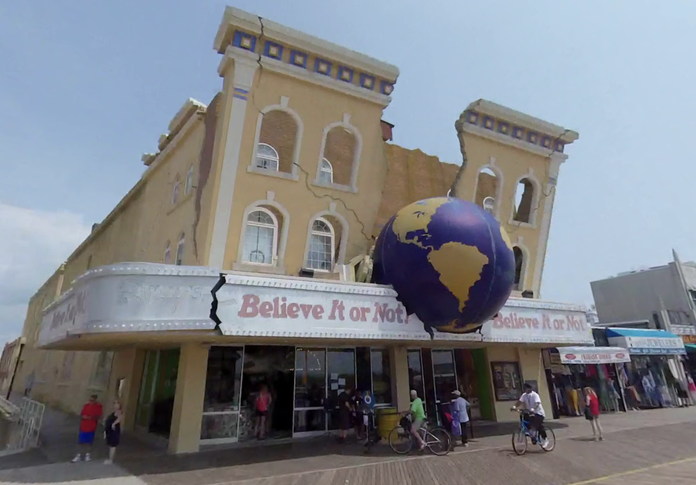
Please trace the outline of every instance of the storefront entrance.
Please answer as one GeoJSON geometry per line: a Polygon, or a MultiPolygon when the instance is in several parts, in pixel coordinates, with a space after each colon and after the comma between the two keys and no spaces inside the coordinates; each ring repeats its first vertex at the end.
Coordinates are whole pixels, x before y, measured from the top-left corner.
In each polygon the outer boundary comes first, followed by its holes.
{"type": "Polygon", "coordinates": [[[175,395],[180,352],[178,348],[168,350],[147,351],[143,371],[136,412],[136,428],[142,432],[154,434],[165,438],[169,438],[175,395]]]}

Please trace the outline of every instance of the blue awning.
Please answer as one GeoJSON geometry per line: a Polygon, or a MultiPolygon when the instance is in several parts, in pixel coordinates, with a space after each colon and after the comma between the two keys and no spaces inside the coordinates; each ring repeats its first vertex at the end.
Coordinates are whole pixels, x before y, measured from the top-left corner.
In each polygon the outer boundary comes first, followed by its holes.
{"type": "Polygon", "coordinates": [[[610,344],[626,348],[631,354],[648,355],[668,355],[685,354],[686,352],[683,341],[680,337],[667,331],[659,330],[620,328],[606,328],[606,335],[610,344]]]}

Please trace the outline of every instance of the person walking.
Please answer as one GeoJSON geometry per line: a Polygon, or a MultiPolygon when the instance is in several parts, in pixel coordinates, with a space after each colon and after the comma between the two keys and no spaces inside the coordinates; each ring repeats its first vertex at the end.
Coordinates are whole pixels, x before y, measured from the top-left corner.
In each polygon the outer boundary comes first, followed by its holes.
{"type": "Polygon", "coordinates": [[[469,403],[459,390],[452,391],[453,398],[452,403],[453,410],[457,412],[461,434],[461,439],[462,445],[466,447],[469,446],[467,434],[467,425],[469,422],[468,410],[470,406],[469,403]]]}
{"type": "Polygon", "coordinates": [[[585,387],[584,389],[586,409],[585,410],[585,418],[591,422],[593,432],[594,440],[599,441],[603,440],[603,430],[599,419],[600,413],[599,399],[595,391],[590,387],[585,387]]]}
{"type": "Polygon", "coordinates": [[[80,414],[81,418],[79,430],[78,441],[79,448],[78,452],[71,462],[75,463],[81,461],[82,457],[81,449],[85,449],[84,458],[85,461],[91,461],[91,451],[93,447],[94,439],[98,424],[103,412],[102,406],[98,401],[98,395],[91,395],[88,401],[83,407],[80,414]]]}
{"type": "Polygon", "coordinates": [[[104,435],[106,443],[109,448],[109,455],[103,464],[112,464],[115,456],[116,448],[120,445],[121,424],[123,415],[122,410],[122,406],[118,400],[114,402],[114,411],[106,418],[104,435]]]}
{"type": "Polygon", "coordinates": [[[265,439],[265,434],[267,426],[267,419],[268,411],[272,401],[272,398],[266,385],[262,384],[255,401],[255,412],[257,420],[256,423],[256,438],[260,440],[265,439]]]}

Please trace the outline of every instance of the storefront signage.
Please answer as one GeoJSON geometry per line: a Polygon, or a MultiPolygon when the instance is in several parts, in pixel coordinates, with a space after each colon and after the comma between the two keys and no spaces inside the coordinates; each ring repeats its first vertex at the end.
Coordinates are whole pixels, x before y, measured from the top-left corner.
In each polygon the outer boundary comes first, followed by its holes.
{"type": "Polygon", "coordinates": [[[569,310],[520,307],[513,307],[514,301],[509,301],[493,320],[485,324],[482,330],[483,341],[499,342],[542,343],[572,343],[593,344],[594,340],[584,312],[579,309],[569,306],[569,310]]]}
{"type": "Polygon", "coordinates": [[[134,336],[143,331],[180,330],[213,330],[216,324],[209,318],[212,299],[210,291],[219,279],[219,273],[208,268],[186,267],[141,263],[123,263],[95,269],[78,278],[71,289],[44,311],[38,342],[40,347],[85,334],[134,332],[134,336]]]}
{"type": "MultiPolygon", "coordinates": [[[[401,340],[430,340],[430,336],[424,331],[423,323],[414,315],[408,315],[404,307],[396,298],[396,292],[388,287],[351,283],[314,281],[302,278],[268,278],[236,274],[227,274],[227,282],[216,294],[218,301],[217,314],[221,321],[220,330],[226,335],[274,337],[334,338],[401,340]]],[[[450,340],[481,341],[480,334],[454,334],[436,333],[435,340],[450,340]]]]}
{"type": "Polygon", "coordinates": [[[696,344],[696,335],[682,335],[680,336],[684,344],[696,344]]]}
{"type": "Polygon", "coordinates": [[[620,348],[593,347],[581,348],[567,348],[559,347],[557,351],[550,354],[550,361],[554,364],[605,364],[630,362],[630,356],[628,350],[620,348]]]}
{"type": "Polygon", "coordinates": [[[682,338],[675,338],[667,337],[663,338],[657,337],[647,337],[621,336],[619,337],[609,337],[608,339],[610,344],[627,348],[631,354],[656,355],[686,354],[682,338]]]}

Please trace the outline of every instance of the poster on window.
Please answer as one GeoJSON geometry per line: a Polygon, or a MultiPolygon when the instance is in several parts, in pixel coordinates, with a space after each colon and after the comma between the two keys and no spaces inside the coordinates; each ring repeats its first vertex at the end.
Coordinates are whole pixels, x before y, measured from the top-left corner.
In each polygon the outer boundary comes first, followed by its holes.
{"type": "Polygon", "coordinates": [[[522,384],[519,366],[518,362],[492,362],[491,365],[496,401],[517,401],[522,393],[522,384]]]}

